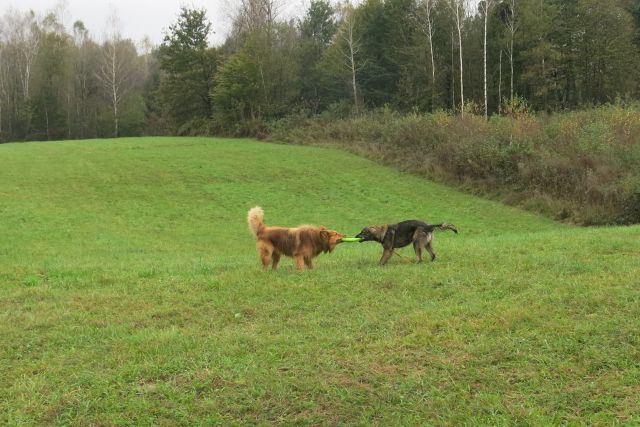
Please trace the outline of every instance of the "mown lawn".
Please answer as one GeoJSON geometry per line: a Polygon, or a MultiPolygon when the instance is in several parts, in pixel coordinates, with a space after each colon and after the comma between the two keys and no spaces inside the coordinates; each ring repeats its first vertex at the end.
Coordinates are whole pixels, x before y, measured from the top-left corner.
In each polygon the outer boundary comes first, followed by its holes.
{"type": "Polygon", "coordinates": [[[640,226],[584,229],[560,224],[413,177],[336,150],[206,138],[133,138],[129,139],[0,145],[0,425],[153,425],[236,424],[519,425],[640,423],[640,226]],[[277,272],[262,272],[246,222],[246,211],[257,203],[265,209],[267,224],[293,226],[303,223],[321,224],[352,235],[367,225],[413,218],[454,223],[461,233],[441,233],[435,236],[436,262],[415,265],[408,247],[383,268],[376,266],[382,249],[374,243],[340,245],[334,253],[316,258],[316,270],[299,273],[286,258],[277,272]]]}

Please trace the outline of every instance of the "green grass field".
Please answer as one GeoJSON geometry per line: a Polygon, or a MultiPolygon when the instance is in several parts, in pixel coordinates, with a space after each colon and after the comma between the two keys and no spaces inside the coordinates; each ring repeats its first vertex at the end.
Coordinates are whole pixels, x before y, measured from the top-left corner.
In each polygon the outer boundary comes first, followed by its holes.
{"type": "Polygon", "coordinates": [[[640,424],[640,227],[583,229],[560,224],[413,177],[336,150],[206,138],[136,138],[130,139],[0,145],[0,425],[174,425],[247,424],[467,425],[640,424]],[[436,262],[415,265],[412,248],[405,248],[384,268],[376,266],[382,250],[376,243],[343,243],[333,254],[317,257],[314,271],[296,272],[287,257],[278,271],[262,272],[246,222],[247,209],[258,204],[265,209],[267,224],[293,226],[303,223],[322,224],[354,236],[363,226],[413,218],[454,223],[461,232],[435,235],[436,262]]]}

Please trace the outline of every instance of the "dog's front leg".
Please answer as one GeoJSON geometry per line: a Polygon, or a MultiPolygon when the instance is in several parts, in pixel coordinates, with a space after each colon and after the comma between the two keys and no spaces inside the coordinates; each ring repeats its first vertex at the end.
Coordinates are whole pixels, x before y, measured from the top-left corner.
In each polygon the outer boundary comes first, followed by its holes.
{"type": "Polygon", "coordinates": [[[275,270],[277,269],[279,261],[280,261],[281,254],[274,251],[272,255],[272,269],[275,270]]]}
{"type": "Polygon", "coordinates": [[[304,256],[295,256],[294,258],[295,266],[297,270],[304,270],[305,266],[304,256]]]}
{"type": "Polygon", "coordinates": [[[386,247],[383,252],[383,254],[379,262],[380,265],[385,265],[393,253],[393,248],[387,249],[386,247]]]}
{"type": "Polygon", "coordinates": [[[305,257],[304,260],[305,264],[308,269],[313,269],[312,259],[309,257],[305,257]]]}

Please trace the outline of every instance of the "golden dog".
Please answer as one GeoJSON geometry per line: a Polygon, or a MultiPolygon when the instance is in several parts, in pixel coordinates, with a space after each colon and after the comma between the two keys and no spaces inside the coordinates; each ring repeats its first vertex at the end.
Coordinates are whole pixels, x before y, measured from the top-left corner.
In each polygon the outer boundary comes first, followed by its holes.
{"type": "Polygon", "coordinates": [[[249,210],[247,218],[250,230],[257,237],[256,248],[264,269],[266,270],[271,262],[273,270],[277,268],[281,255],[293,257],[296,269],[313,268],[312,259],[322,253],[332,252],[345,235],[321,226],[303,225],[293,228],[265,226],[264,221],[264,213],[262,208],[257,206],[249,210]]]}

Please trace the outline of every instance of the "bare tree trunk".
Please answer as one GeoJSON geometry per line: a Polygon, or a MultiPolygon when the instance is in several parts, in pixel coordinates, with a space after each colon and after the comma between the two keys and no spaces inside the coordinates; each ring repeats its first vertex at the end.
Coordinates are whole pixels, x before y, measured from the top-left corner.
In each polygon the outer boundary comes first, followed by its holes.
{"type": "MultiPolygon", "coordinates": [[[[546,76],[545,61],[545,57],[543,52],[541,63],[542,67],[542,72],[543,80],[546,76]]],[[[548,93],[546,90],[544,93],[544,106],[546,110],[547,108],[548,97],[548,93]]],[[[543,12],[543,0],[540,0],[539,4],[540,10],[540,16],[542,16],[543,12]]],[[[542,43],[543,39],[543,35],[539,38],[539,42],[542,43]]]]}
{"type": "MultiPolygon", "coordinates": [[[[432,111],[436,103],[435,100],[436,91],[435,66],[434,54],[433,45],[433,34],[431,16],[430,11],[427,16],[428,20],[429,44],[430,55],[431,59],[432,83],[432,111]]],[[[429,6],[428,9],[429,11],[429,6]]]]}
{"type": "Polygon", "coordinates": [[[90,117],[86,110],[88,69],[89,71],[88,60],[88,34],[82,22],[77,20],[74,26],[74,42],[77,50],[77,54],[74,60],[74,65],[73,70],[74,74],[73,91],[72,98],[69,102],[73,102],[75,109],[74,119],[76,124],[76,136],[84,139],[87,134],[89,125],[90,117]]]}
{"type": "Polygon", "coordinates": [[[435,77],[436,73],[433,44],[433,37],[434,33],[433,28],[433,22],[432,13],[435,0],[423,0],[421,7],[417,13],[417,17],[420,22],[419,28],[427,37],[429,45],[429,50],[431,65],[431,79],[432,111],[436,103],[436,81],[435,77]]]}
{"type": "Polygon", "coordinates": [[[483,60],[484,82],[484,110],[485,120],[488,120],[488,111],[487,88],[487,24],[488,18],[489,0],[485,0],[484,34],[483,55],[483,60]]]}
{"type": "Polygon", "coordinates": [[[112,98],[114,114],[114,137],[118,138],[118,105],[119,101],[117,80],[116,65],[117,56],[115,42],[114,40],[114,45],[112,46],[111,61],[111,78],[110,82],[111,84],[112,98]]]}
{"type": "Polygon", "coordinates": [[[10,69],[5,70],[11,74],[9,92],[7,96],[7,106],[12,112],[13,119],[8,122],[11,131],[14,132],[12,122],[15,122],[15,127],[26,133],[30,132],[32,115],[32,110],[27,108],[30,96],[30,85],[34,62],[40,47],[40,24],[34,12],[21,13],[9,8],[0,25],[0,31],[7,46],[11,46],[11,50],[7,51],[10,57],[5,59],[10,69]]]}
{"type": "Polygon", "coordinates": [[[492,6],[493,0],[484,0],[484,42],[483,49],[484,53],[483,57],[484,73],[484,110],[485,120],[488,120],[488,108],[487,85],[487,34],[488,18],[490,10],[492,6]]]}
{"type": "Polygon", "coordinates": [[[131,80],[133,76],[132,61],[131,52],[127,55],[126,45],[116,37],[111,41],[107,42],[104,47],[103,54],[102,63],[96,76],[103,85],[105,96],[111,104],[113,115],[113,123],[114,137],[119,137],[119,112],[122,99],[131,85],[131,80]]]}
{"type": "Polygon", "coordinates": [[[151,56],[153,49],[153,44],[148,36],[144,36],[139,45],[140,49],[143,59],[144,63],[143,72],[143,81],[147,81],[149,74],[149,59],[151,56]]]}
{"type": "Polygon", "coordinates": [[[511,103],[513,103],[514,95],[514,76],[513,55],[513,38],[511,38],[509,53],[510,57],[510,99],[511,103]]]}
{"type": "Polygon", "coordinates": [[[81,88],[82,92],[81,99],[81,106],[80,106],[82,114],[82,119],[81,117],[82,123],[82,139],[88,134],[88,118],[87,109],[88,91],[88,87],[87,83],[88,77],[84,72],[81,78],[81,88]]]}
{"type": "MultiPolygon", "coordinates": [[[[459,46],[460,80],[460,88],[461,110],[461,116],[464,117],[464,108],[465,104],[464,99],[464,94],[463,71],[463,59],[462,46],[461,31],[461,27],[458,23],[458,34],[459,46]]],[[[459,22],[459,17],[458,20],[459,22]]]]}
{"type": "Polygon", "coordinates": [[[35,34],[35,32],[31,30],[31,36],[24,41],[23,48],[22,52],[24,57],[24,72],[22,79],[24,99],[27,100],[30,94],[30,87],[31,71],[33,64],[38,51],[39,45],[39,36],[35,34]]]}
{"type": "Polygon", "coordinates": [[[279,0],[234,0],[238,4],[237,15],[232,18],[235,26],[230,37],[238,46],[242,45],[242,41],[243,35],[257,31],[266,31],[270,32],[273,28],[283,2],[279,0]]]}
{"type": "Polygon", "coordinates": [[[465,104],[464,99],[463,64],[462,32],[464,25],[464,19],[465,17],[467,0],[451,0],[449,5],[455,15],[454,17],[458,34],[459,59],[460,77],[460,88],[461,110],[461,116],[464,117],[464,108],[465,104]]]}
{"type": "Polygon", "coordinates": [[[66,100],[67,102],[66,109],[67,135],[67,139],[71,139],[72,135],[71,128],[71,100],[70,89],[71,88],[67,87],[66,100]]]}
{"type": "Polygon", "coordinates": [[[352,45],[350,45],[350,59],[352,75],[352,85],[354,101],[355,111],[357,115],[358,113],[358,99],[357,90],[356,75],[356,71],[354,53],[352,45]]]}
{"type": "Polygon", "coordinates": [[[22,26],[22,28],[18,29],[18,44],[21,52],[24,59],[21,79],[23,90],[23,94],[25,101],[29,98],[30,92],[30,85],[32,66],[39,49],[40,41],[40,36],[37,28],[38,24],[35,17],[34,13],[30,12],[29,14],[25,14],[23,21],[17,24],[22,26]]]}
{"type": "Polygon", "coordinates": [[[347,45],[348,52],[342,54],[345,56],[347,69],[349,70],[351,77],[351,83],[353,95],[355,113],[359,114],[359,106],[357,84],[357,74],[358,66],[356,60],[356,56],[359,51],[359,41],[354,39],[354,14],[352,8],[345,8],[343,12],[344,14],[344,26],[340,35],[347,45]]]}
{"type": "Polygon", "coordinates": [[[31,73],[32,60],[28,52],[26,51],[24,52],[25,58],[25,64],[23,80],[23,91],[25,100],[29,98],[29,88],[31,73]]]}
{"type": "Polygon", "coordinates": [[[451,30],[451,94],[452,110],[455,114],[456,107],[455,102],[455,80],[454,57],[454,33],[452,28],[451,30]]]}
{"type": "Polygon", "coordinates": [[[122,98],[130,85],[130,81],[133,73],[133,59],[130,52],[127,58],[126,55],[128,45],[121,39],[119,31],[119,21],[115,9],[107,20],[110,32],[103,47],[102,63],[96,76],[101,81],[106,96],[112,105],[114,120],[114,137],[119,137],[119,109],[122,98]]]}
{"type": "Polygon", "coordinates": [[[45,113],[46,127],[46,131],[47,139],[49,142],[50,138],[49,121],[48,110],[45,106],[45,113]]]}
{"type": "Polygon", "coordinates": [[[501,113],[502,96],[501,91],[502,93],[502,55],[503,51],[501,48],[499,58],[499,78],[498,97],[499,101],[498,104],[498,115],[502,114],[501,113]]]}
{"type": "Polygon", "coordinates": [[[514,43],[515,33],[517,29],[518,25],[515,6],[516,0],[509,0],[509,12],[508,19],[506,25],[508,30],[510,34],[510,42],[508,50],[509,51],[510,69],[510,102],[513,103],[514,95],[514,67],[513,63],[514,43]]]}
{"type": "Polygon", "coordinates": [[[350,65],[352,76],[352,86],[354,101],[355,111],[358,115],[358,100],[357,91],[356,72],[355,55],[353,41],[352,27],[350,24],[349,33],[349,55],[350,65]]]}

